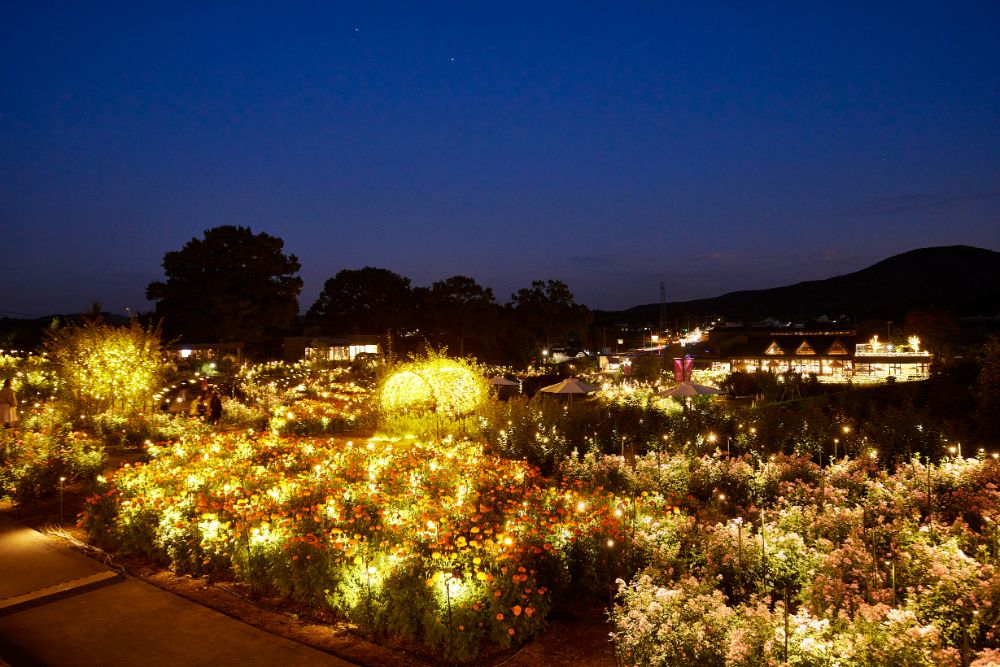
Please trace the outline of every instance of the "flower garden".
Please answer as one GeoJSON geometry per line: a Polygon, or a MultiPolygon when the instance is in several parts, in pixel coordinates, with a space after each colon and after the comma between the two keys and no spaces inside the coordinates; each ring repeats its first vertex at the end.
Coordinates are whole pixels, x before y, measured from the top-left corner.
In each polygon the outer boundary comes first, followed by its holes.
{"type": "Polygon", "coordinates": [[[904,451],[878,441],[885,425],[860,422],[834,458],[828,447],[815,452],[811,432],[840,433],[844,414],[766,415],[698,401],[685,410],[613,391],[570,407],[550,399],[460,402],[448,387],[459,386],[464,397],[483,389],[475,380],[438,356],[430,365],[396,368],[409,375],[367,375],[317,367],[272,365],[245,373],[241,398],[228,398],[222,427],[216,431],[182,417],[118,425],[121,431],[151,434],[141,461],[99,477],[100,443],[80,430],[42,426],[45,407],[16,436],[2,435],[5,496],[43,474],[95,480],[80,522],[97,545],[154,560],[179,572],[239,582],[255,595],[278,595],[344,619],[377,641],[417,647],[431,660],[453,662],[481,660],[538,637],[553,611],[585,602],[603,604],[621,665],[1000,665],[1000,488],[1000,463],[985,451],[973,458],[942,453],[941,432],[928,422],[916,430],[928,441],[904,451]]]}

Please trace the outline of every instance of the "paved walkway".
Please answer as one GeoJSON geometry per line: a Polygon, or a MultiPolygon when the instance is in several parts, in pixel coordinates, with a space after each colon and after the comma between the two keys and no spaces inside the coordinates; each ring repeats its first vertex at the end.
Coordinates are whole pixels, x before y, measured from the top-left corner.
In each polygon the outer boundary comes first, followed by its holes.
{"type": "Polygon", "coordinates": [[[284,667],[303,665],[350,667],[349,663],[301,644],[261,630],[110,569],[6,517],[0,515],[0,665],[61,667],[141,665],[145,667],[211,665],[276,665],[284,667]]]}

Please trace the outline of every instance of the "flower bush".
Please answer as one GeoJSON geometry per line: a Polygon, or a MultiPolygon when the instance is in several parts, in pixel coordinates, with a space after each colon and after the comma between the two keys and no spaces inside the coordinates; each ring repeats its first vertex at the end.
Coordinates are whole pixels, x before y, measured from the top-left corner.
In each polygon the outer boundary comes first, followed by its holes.
{"type": "MultiPolygon", "coordinates": [[[[994,459],[949,461],[927,468],[915,460],[891,474],[870,461],[842,461],[824,470],[801,459],[777,456],[758,463],[758,470],[746,470],[740,463],[707,456],[691,463],[688,494],[681,502],[691,511],[671,516],[639,512],[635,542],[644,570],[630,583],[622,585],[611,615],[618,652],[626,664],[673,664],[678,655],[692,661],[686,629],[697,628],[697,637],[714,636],[720,650],[698,658],[698,665],[725,659],[734,664],[849,665],[957,665],[977,658],[984,664],[996,653],[1000,583],[997,566],[995,517],[1000,507],[995,488],[1000,466],[994,459]],[[689,492],[716,486],[729,475],[738,481],[755,478],[771,490],[760,496],[762,507],[696,500],[689,492]],[[659,591],[684,591],[685,604],[704,609],[704,619],[724,619],[722,632],[677,617],[661,623],[650,614],[650,606],[659,591]],[[690,592],[711,590],[723,612],[690,592]],[[932,504],[924,492],[931,478],[932,504]]],[[[597,473],[604,468],[596,461],[589,467],[597,473]]],[[[574,477],[584,476],[577,462],[574,477]]]]}
{"type": "Polygon", "coordinates": [[[641,574],[630,584],[618,580],[620,603],[611,614],[618,657],[628,665],[673,666],[703,665],[707,667],[726,663],[726,639],[734,612],[726,604],[724,595],[709,584],[692,577],[683,577],[669,586],[658,586],[649,574],[641,574]]]}
{"type": "Polygon", "coordinates": [[[0,498],[21,502],[51,495],[59,489],[60,485],[81,481],[92,484],[101,472],[104,460],[104,452],[101,443],[90,438],[85,434],[65,427],[48,433],[44,433],[22,429],[16,431],[0,430],[0,498]]]}

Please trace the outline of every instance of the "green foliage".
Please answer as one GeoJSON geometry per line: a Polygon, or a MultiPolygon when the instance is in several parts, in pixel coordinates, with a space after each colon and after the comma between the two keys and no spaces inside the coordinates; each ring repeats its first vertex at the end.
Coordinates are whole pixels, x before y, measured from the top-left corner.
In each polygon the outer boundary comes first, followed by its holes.
{"type": "Polygon", "coordinates": [[[202,434],[211,430],[208,425],[198,419],[189,419],[182,415],[174,415],[157,412],[124,416],[111,413],[102,413],[87,421],[95,436],[108,446],[112,444],[125,447],[137,447],[149,442],[159,442],[167,440],[177,440],[202,434]]]}
{"type": "Polygon", "coordinates": [[[495,452],[509,458],[526,460],[542,469],[547,474],[554,470],[557,463],[575,450],[581,453],[596,452],[611,454],[639,453],[662,449],[664,445],[663,435],[670,429],[671,417],[649,399],[642,398],[621,402],[608,402],[598,399],[575,400],[571,406],[561,398],[540,394],[530,400],[520,396],[504,402],[498,401],[487,402],[479,412],[477,423],[480,434],[495,452]]]}
{"type": "Polygon", "coordinates": [[[50,400],[56,395],[59,385],[59,380],[52,365],[45,357],[37,355],[29,355],[25,357],[18,357],[0,354],[0,380],[8,378],[12,379],[12,386],[18,399],[19,404],[23,405],[50,400]]]}

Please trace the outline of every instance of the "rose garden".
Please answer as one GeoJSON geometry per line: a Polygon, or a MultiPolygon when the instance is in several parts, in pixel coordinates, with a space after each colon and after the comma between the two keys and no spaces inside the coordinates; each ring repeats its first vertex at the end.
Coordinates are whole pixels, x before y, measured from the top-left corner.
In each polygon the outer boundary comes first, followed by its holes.
{"type": "MultiPolygon", "coordinates": [[[[611,378],[595,397],[570,403],[544,396],[499,400],[485,378],[502,371],[434,352],[407,360],[349,365],[272,363],[231,369],[220,425],[160,410],[164,390],[226,370],[164,361],[158,331],[135,324],[115,329],[96,322],[68,327],[48,341],[43,354],[1,360],[22,401],[21,423],[0,434],[0,494],[13,504],[56,495],[70,482],[88,486],[86,505],[78,520],[95,547],[148,560],[172,571],[240,583],[253,596],[279,596],[343,620],[376,642],[410,647],[431,661],[461,663],[496,657],[539,636],[553,611],[579,604],[604,605],[616,656],[623,665],[983,665],[1000,663],[1000,471],[997,442],[959,443],[962,423],[928,407],[927,396],[940,386],[853,388],[778,404],[748,405],[714,397],[679,402],[658,396],[658,386],[611,378]],[[129,450],[134,461],[109,470],[108,455],[129,450]]],[[[987,390],[994,346],[986,350],[977,395],[987,390]]]]}

